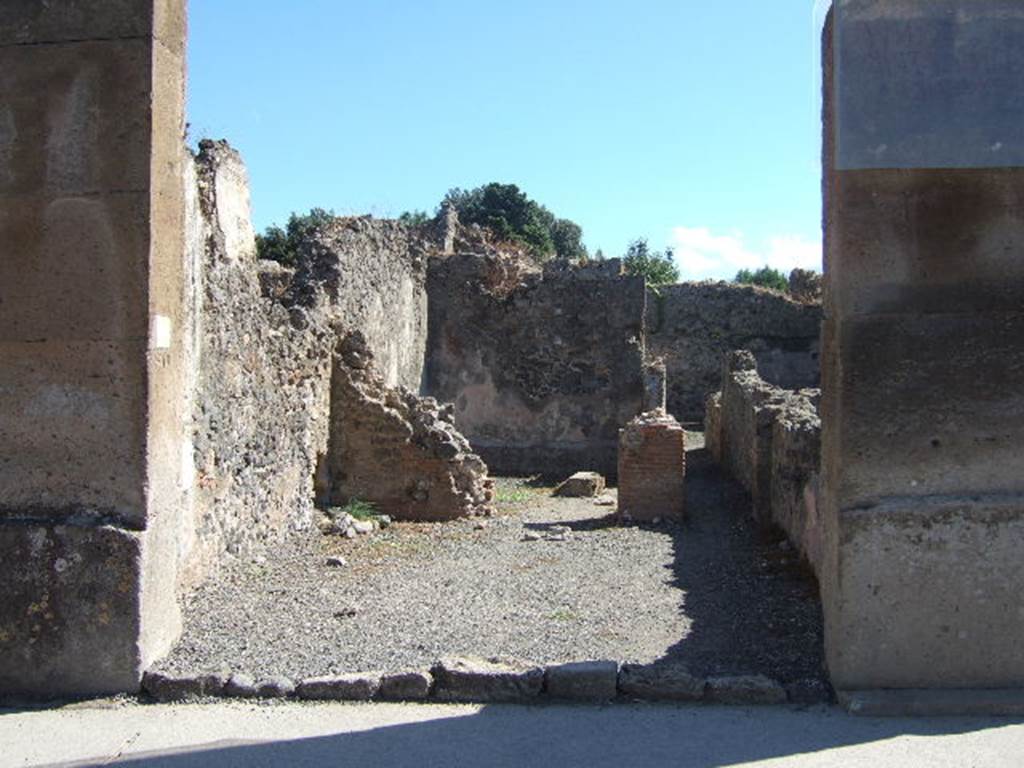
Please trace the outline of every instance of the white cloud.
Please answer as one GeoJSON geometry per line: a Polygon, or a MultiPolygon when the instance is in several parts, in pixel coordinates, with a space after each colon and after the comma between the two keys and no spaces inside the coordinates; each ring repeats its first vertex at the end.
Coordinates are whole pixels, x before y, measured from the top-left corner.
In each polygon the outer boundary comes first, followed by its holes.
{"type": "Polygon", "coordinates": [[[770,237],[756,245],[749,244],[742,233],[716,234],[703,227],[680,227],[672,228],[671,244],[675,252],[675,259],[684,280],[719,279],[732,279],[740,269],[756,269],[766,265],[778,269],[786,274],[795,267],[822,271],[822,251],[820,241],[810,240],[798,235],[779,235],[770,237]]]}

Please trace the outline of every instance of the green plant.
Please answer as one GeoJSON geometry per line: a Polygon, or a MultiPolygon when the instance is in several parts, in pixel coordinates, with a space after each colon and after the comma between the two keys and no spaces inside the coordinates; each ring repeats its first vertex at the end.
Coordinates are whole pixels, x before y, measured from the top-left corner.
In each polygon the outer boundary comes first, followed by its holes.
{"type": "Polygon", "coordinates": [[[403,224],[416,227],[426,225],[430,220],[430,216],[424,211],[408,211],[404,212],[398,217],[398,221],[403,224]]]}
{"type": "Polygon", "coordinates": [[[349,502],[342,507],[342,511],[355,519],[364,521],[376,519],[379,515],[374,504],[357,498],[349,499],[349,502]]]}
{"type": "Polygon", "coordinates": [[[772,289],[781,292],[788,292],[789,286],[788,280],[781,272],[766,265],[755,272],[745,268],[738,271],[734,280],[737,284],[750,284],[772,289]]]}
{"type": "Polygon", "coordinates": [[[496,491],[495,496],[495,500],[499,503],[522,503],[528,501],[530,497],[530,493],[524,489],[518,488],[499,487],[496,491]]]}
{"type": "Polygon", "coordinates": [[[336,217],[334,211],[320,208],[312,208],[309,213],[301,216],[293,212],[290,216],[285,229],[275,225],[268,226],[262,235],[256,235],[257,254],[259,258],[278,262],[285,266],[294,267],[298,260],[298,254],[301,243],[311,233],[321,228],[336,217]]]}
{"type": "Polygon", "coordinates": [[[630,243],[623,258],[625,270],[628,274],[644,277],[648,286],[657,294],[660,285],[675,283],[679,280],[679,271],[674,261],[672,248],[667,248],[662,252],[650,248],[646,238],[638,238],[630,243]]]}

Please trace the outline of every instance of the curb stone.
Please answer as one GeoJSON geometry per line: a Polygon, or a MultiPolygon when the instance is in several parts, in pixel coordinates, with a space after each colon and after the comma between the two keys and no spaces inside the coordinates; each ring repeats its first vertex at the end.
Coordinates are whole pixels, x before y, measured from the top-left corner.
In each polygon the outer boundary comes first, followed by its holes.
{"type": "Polygon", "coordinates": [[[300,699],[315,700],[329,700],[370,701],[377,693],[381,684],[381,677],[380,673],[359,673],[313,678],[305,680],[299,683],[296,689],[296,694],[300,699]]]}
{"type": "Polygon", "coordinates": [[[618,662],[605,660],[577,662],[548,666],[545,679],[545,691],[551,698],[601,702],[616,698],[619,667],[618,662]]]}

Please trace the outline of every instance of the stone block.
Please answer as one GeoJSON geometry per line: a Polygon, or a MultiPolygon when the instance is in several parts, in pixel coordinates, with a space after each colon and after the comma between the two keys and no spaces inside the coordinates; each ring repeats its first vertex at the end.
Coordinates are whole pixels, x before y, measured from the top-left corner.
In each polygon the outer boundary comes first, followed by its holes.
{"type": "Polygon", "coordinates": [[[432,671],[435,683],[434,697],[441,701],[460,702],[527,702],[535,700],[542,691],[545,673],[543,668],[509,660],[466,658],[446,658],[439,661],[432,671]]]}
{"type": "Polygon", "coordinates": [[[292,696],[296,691],[296,684],[290,679],[286,677],[281,676],[259,681],[256,685],[256,695],[261,698],[286,698],[292,696]]]}
{"type": "Polygon", "coordinates": [[[617,691],[618,662],[606,661],[587,661],[548,666],[546,671],[545,688],[548,695],[554,698],[589,701],[607,701],[615,698],[617,691]]]}
{"type": "Polygon", "coordinates": [[[621,513],[637,521],[682,519],[685,511],[685,437],[683,429],[674,418],[662,412],[652,412],[637,417],[623,428],[620,434],[618,464],[618,508],[621,513]]]}
{"type": "Polygon", "coordinates": [[[709,702],[713,703],[739,705],[765,705],[786,703],[787,699],[786,691],[778,682],[762,675],[746,675],[742,676],[734,676],[712,677],[707,679],[707,697],[709,702]]]}
{"type": "Polygon", "coordinates": [[[313,700],[331,700],[368,701],[376,696],[380,688],[381,682],[381,674],[373,672],[368,673],[355,673],[314,678],[304,680],[298,684],[296,693],[299,698],[313,700]]]}
{"type": "Polygon", "coordinates": [[[0,602],[0,691],[6,694],[45,697],[110,694],[137,690],[142,675],[139,644],[142,534],[108,526],[43,525],[10,521],[0,524],[0,563],[4,563],[4,597],[0,602]]]}
{"type": "Polygon", "coordinates": [[[922,689],[837,691],[838,703],[850,714],[867,717],[1020,717],[1024,716],[1024,695],[1020,689],[922,689]]]}
{"type": "Polygon", "coordinates": [[[218,674],[178,675],[148,670],[143,676],[141,689],[155,700],[161,702],[181,701],[206,696],[217,696],[222,695],[228,680],[227,676],[218,674]]]}
{"type": "Polygon", "coordinates": [[[234,673],[229,678],[225,684],[223,691],[224,695],[233,698],[254,698],[258,696],[257,683],[253,677],[244,673],[234,673]]]}
{"type": "Polygon", "coordinates": [[[429,695],[433,680],[431,674],[426,671],[413,670],[382,675],[377,695],[377,699],[392,701],[414,701],[426,699],[429,695]]]}
{"type": "Polygon", "coordinates": [[[645,700],[700,701],[705,697],[706,678],[693,676],[687,667],[677,664],[656,664],[650,665],[624,664],[619,673],[618,688],[623,695],[645,700]]]}
{"type": "Polygon", "coordinates": [[[567,497],[595,497],[605,489],[605,478],[597,472],[581,471],[575,473],[561,483],[554,491],[555,495],[567,497]]]}

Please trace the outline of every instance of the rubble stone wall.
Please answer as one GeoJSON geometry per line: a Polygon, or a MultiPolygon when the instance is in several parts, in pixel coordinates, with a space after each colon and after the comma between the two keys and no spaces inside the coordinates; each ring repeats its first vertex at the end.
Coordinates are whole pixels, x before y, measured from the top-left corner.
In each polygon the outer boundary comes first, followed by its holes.
{"type": "Polygon", "coordinates": [[[441,407],[434,398],[422,398],[403,387],[387,387],[377,370],[363,333],[355,332],[344,337],[335,356],[331,388],[331,426],[328,451],[329,503],[339,506],[356,499],[372,503],[377,511],[399,520],[446,520],[473,514],[488,515],[493,494],[485,463],[472,450],[468,442],[454,427],[450,405],[441,407]]]}
{"type": "Polygon", "coordinates": [[[428,284],[430,323],[425,393],[455,404],[455,423],[495,474],[567,474],[584,469],[615,476],[618,430],[640,412],[643,390],[643,327],[645,291],[642,279],[623,276],[618,260],[577,268],[557,261],[543,270],[495,256],[458,255],[431,261],[428,284]]]}
{"type": "Polygon", "coordinates": [[[754,353],[759,373],[764,380],[783,388],[794,389],[818,386],[819,372],[818,352],[821,317],[820,303],[794,301],[785,295],[761,288],[722,282],[701,282],[663,286],[647,298],[646,347],[649,358],[663,357],[667,370],[669,412],[685,423],[703,419],[705,398],[719,388],[722,357],[731,350],[744,349],[754,353]]]}
{"type": "Polygon", "coordinates": [[[820,458],[820,420],[816,411],[821,393],[817,389],[785,390],[767,383],[758,375],[753,354],[746,351],[735,351],[726,356],[722,375],[722,390],[708,396],[705,437],[708,451],[723,468],[750,492],[754,517],[761,522],[779,525],[816,570],[820,563],[822,534],[817,511],[817,481],[820,458]]]}

